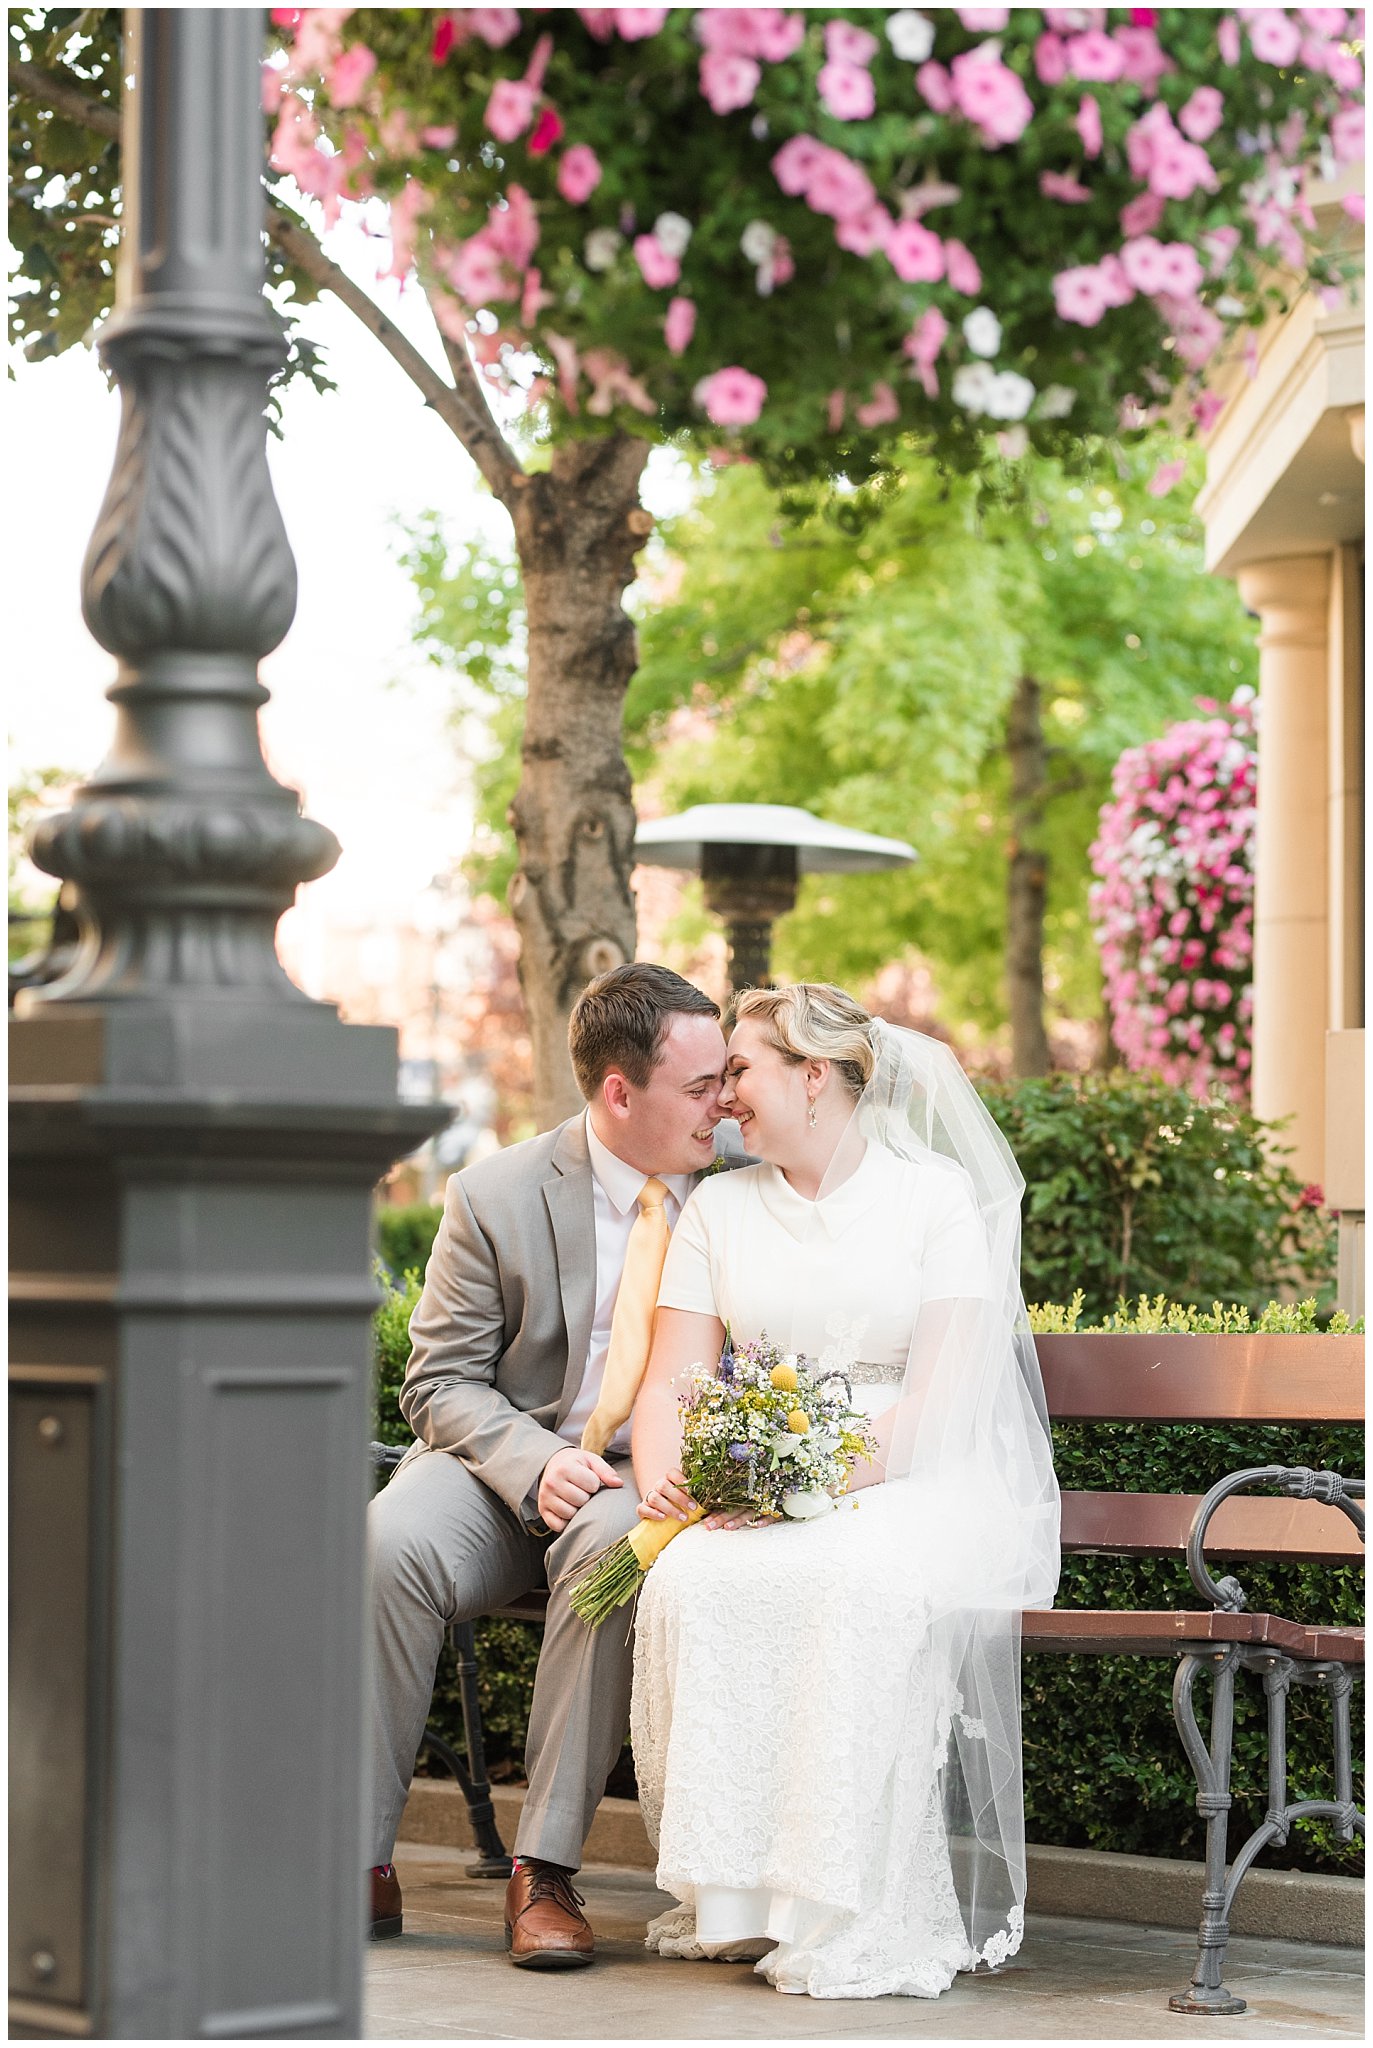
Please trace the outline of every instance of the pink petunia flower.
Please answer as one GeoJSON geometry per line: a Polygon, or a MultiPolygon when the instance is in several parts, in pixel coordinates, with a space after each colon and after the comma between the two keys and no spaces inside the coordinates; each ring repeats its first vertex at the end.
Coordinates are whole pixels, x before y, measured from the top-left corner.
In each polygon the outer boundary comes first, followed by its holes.
{"type": "Polygon", "coordinates": [[[485,124],[489,132],[501,142],[513,142],[528,129],[532,120],[536,94],[525,81],[502,79],[493,88],[485,113],[485,124]]]}
{"type": "Polygon", "coordinates": [[[890,384],[880,381],[874,386],[871,398],[864,404],[855,408],[855,418],[863,428],[873,429],[896,422],[900,417],[900,404],[890,384]]]}
{"type": "Polygon", "coordinates": [[[859,65],[832,61],[821,68],[817,80],[817,87],[823,104],[832,117],[841,120],[868,119],[875,109],[875,86],[870,73],[859,65]]]}
{"type": "Polygon", "coordinates": [[[773,172],[782,190],[790,196],[798,196],[807,191],[812,176],[828,153],[827,146],[814,137],[802,134],[793,137],[784,143],[772,160],[773,172]]]}
{"type": "Polygon", "coordinates": [[[987,34],[998,34],[1007,28],[1010,10],[1007,8],[957,9],[961,25],[970,33],[987,34]]]}
{"type": "Polygon", "coordinates": [[[1104,140],[1102,118],[1097,100],[1092,95],[1084,95],[1080,102],[1075,118],[1075,125],[1087,159],[1094,159],[1101,155],[1104,140]]]}
{"type": "Polygon", "coordinates": [[[981,291],[982,276],[978,263],[960,240],[947,240],[944,244],[945,276],[950,287],[961,294],[971,296],[981,291]]]}
{"type": "Polygon", "coordinates": [[[1334,116],[1330,125],[1330,136],[1336,159],[1341,163],[1349,163],[1363,160],[1365,152],[1365,126],[1363,109],[1357,105],[1341,108],[1334,116]]]}
{"type": "Polygon", "coordinates": [[[761,79],[761,69],[755,59],[737,54],[709,51],[700,60],[699,74],[701,89],[715,114],[723,115],[749,105],[753,99],[761,79]]]}
{"type": "Polygon", "coordinates": [[[1069,323],[1089,327],[1097,325],[1105,312],[1107,303],[1098,269],[1093,265],[1080,265],[1056,274],[1053,283],[1056,310],[1060,318],[1069,323]]]}
{"type": "Polygon", "coordinates": [[[1199,86],[1179,111],[1177,123],[1188,138],[1198,144],[1205,143],[1222,123],[1224,106],[1223,95],[1214,86],[1199,86]]]}
{"type": "Polygon", "coordinates": [[[1085,81],[1107,83],[1115,82],[1122,76],[1125,66],[1124,53],[1113,36],[1100,29],[1069,36],[1063,48],[1068,74],[1085,81]]]}
{"type": "Polygon", "coordinates": [[[665,24],[669,10],[665,8],[628,8],[614,10],[615,29],[623,41],[632,42],[649,39],[658,34],[665,24]]]}
{"type": "Polygon", "coordinates": [[[834,19],[826,23],[824,34],[826,54],[831,63],[845,63],[863,67],[871,63],[880,47],[877,37],[858,26],[840,19],[834,19]]]}
{"type": "Polygon", "coordinates": [[[506,8],[474,9],[466,11],[466,26],[491,48],[502,48],[520,31],[520,16],[518,10],[506,8]]]}
{"type": "Polygon", "coordinates": [[[680,357],[690,344],[695,330],[698,309],[690,298],[675,295],[669,302],[664,322],[664,334],[665,344],[670,354],[680,357]]]}
{"type": "Polygon", "coordinates": [[[813,211],[837,219],[845,219],[867,211],[876,203],[876,195],[870,180],[861,167],[838,150],[826,149],[811,172],[805,194],[807,203],[813,211]]]}
{"type": "Polygon", "coordinates": [[[363,44],[355,44],[343,52],[330,69],[326,83],[328,95],[332,105],[338,109],[350,108],[358,104],[367,83],[377,68],[376,55],[363,44]]]}
{"type": "Polygon", "coordinates": [[[1205,435],[1211,431],[1226,403],[1225,399],[1210,391],[1202,391],[1190,407],[1192,417],[1196,421],[1200,434],[1205,435]]]}
{"type": "Polygon", "coordinates": [[[442,151],[450,150],[456,141],[458,130],[455,124],[437,124],[423,128],[420,132],[420,142],[426,147],[442,151]]]}
{"type": "Polygon", "coordinates": [[[1018,139],[1033,116],[1033,106],[1018,76],[997,58],[988,58],[975,51],[956,56],[951,67],[952,93],[960,112],[982,131],[984,138],[994,144],[1008,144],[1018,139]]]}
{"type": "Polygon", "coordinates": [[[767,387],[763,379],[738,366],[719,369],[696,386],[696,398],[713,424],[724,427],[752,425],[759,418],[767,395],[767,387]]]}
{"type": "Polygon", "coordinates": [[[1241,56],[1240,30],[1237,20],[1232,16],[1224,16],[1218,26],[1217,33],[1217,43],[1223,61],[1232,67],[1239,64],[1241,56]]]}
{"type": "Polygon", "coordinates": [[[944,65],[934,60],[929,60],[919,66],[914,74],[917,88],[929,106],[937,113],[946,114],[953,110],[955,100],[950,73],[944,65]]]}
{"type": "Polygon", "coordinates": [[[1176,66],[1161,48],[1152,22],[1133,22],[1116,29],[1115,39],[1124,56],[1123,77],[1141,88],[1151,98],[1157,91],[1159,78],[1176,70],[1176,66]]]}
{"type": "Polygon", "coordinates": [[[677,283],[682,272],[679,259],[667,251],[653,234],[640,234],[633,242],[632,249],[644,280],[653,289],[667,288],[677,283]]]}
{"type": "Polygon", "coordinates": [[[912,374],[919,379],[927,396],[933,398],[938,396],[939,387],[933,366],[939,355],[949,331],[948,323],[937,307],[929,307],[920,315],[911,331],[902,342],[903,351],[912,361],[912,374]]]}
{"type": "Polygon", "coordinates": [[[589,145],[579,143],[570,147],[562,156],[557,175],[557,187],[562,197],[573,205],[583,204],[601,182],[603,172],[595,153],[589,145]]]}
{"type": "Polygon", "coordinates": [[[1251,51],[1261,61],[1280,67],[1292,65],[1300,55],[1301,35],[1298,26],[1282,8],[1256,8],[1247,11],[1247,25],[1251,51]]]}
{"type": "Polygon", "coordinates": [[[1087,187],[1071,175],[1049,171],[1044,171],[1039,176],[1039,189],[1044,196],[1065,203],[1085,203],[1090,201],[1093,195],[1087,187]]]}
{"type": "Polygon", "coordinates": [[[943,245],[939,237],[916,221],[902,221],[894,226],[886,245],[885,254],[902,282],[936,282],[944,275],[945,261],[943,245]]]}
{"type": "Polygon", "coordinates": [[[1052,86],[1061,83],[1068,74],[1066,48],[1062,37],[1050,30],[1038,36],[1034,49],[1033,58],[1037,75],[1041,83],[1052,86]]]}
{"type": "Polygon", "coordinates": [[[835,238],[838,245],[849,252],[865,257],[885,248],[893,227],[892,217],[885,207],[875,205],[862,212],[843,219],[837,224],[835,238]]]}

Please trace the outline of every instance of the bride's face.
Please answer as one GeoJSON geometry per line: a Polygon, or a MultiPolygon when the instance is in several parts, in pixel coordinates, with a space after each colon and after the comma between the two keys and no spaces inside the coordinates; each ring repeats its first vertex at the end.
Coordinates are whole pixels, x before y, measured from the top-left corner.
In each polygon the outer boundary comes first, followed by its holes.
{"type": "Polygon", "coordinates": [[[805,1064],[789,1062],[768,1040],[762,1026],[746,1018],[737,1025],[729,1038],[724,1087],[719,1098],[720,1114],[737,1120],[744,1148],[750,1156],[773,1160],[794,1150],[798,1132],[805,1128],[808,1101],[805,1064]]]}

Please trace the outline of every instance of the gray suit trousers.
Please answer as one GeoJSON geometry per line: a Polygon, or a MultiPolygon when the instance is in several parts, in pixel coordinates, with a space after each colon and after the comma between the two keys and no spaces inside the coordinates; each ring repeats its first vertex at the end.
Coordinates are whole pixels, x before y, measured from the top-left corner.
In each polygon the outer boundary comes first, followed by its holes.
{"type": "MultiPolygon", "coordinates": [[[[532,1536],[504,1502],[449,1452],[415,1448],[369,1505],[369,1534],[374,1638],[372,1661],[372,1862],[390,1862],[429,1705],[446,1624],[474,1618],[556,1578],[607,1546],[635,1526],[638,1497],[628,1459],[611,1460],[625,1485],[598,1491],[557,1537],[532,1536]]],[[[529,1787],[514,1851],[576,1869],[609,1773],[619,1757],[628,1726],[633,1645],[619,1616],[593,1631],[572,1613],[566,1593],[551,1592],[525,1751],[529,1787]]]]}

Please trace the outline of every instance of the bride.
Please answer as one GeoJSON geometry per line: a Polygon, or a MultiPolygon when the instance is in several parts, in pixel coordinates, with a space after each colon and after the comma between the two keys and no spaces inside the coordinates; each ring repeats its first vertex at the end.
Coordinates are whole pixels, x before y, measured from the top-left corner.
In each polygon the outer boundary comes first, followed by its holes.
{"type": "Polygon", "coordinates": [[[833,1512],[802,1524],[715,1513],[668,1546],[647,1576],[637,1615],[631,1734],[644,1816],[658,1848],[658,1885],[681,1903],[649,1926],[648,1946],[675,1958],[752,1956],[778,1990],[824,1997],[938,1996],[961,1970],[1003,1962],[1021,1943],[1025,1879],[1019,1712],[1019,1610],[1051,1602],[1058,1575],[1058,1498],[1038,1369],[1018,1285],[1020,1178],[1005,1144],[947,1047],[873,1019],[843,991],[817,983],[741,995],[720,1105],[758,1165],[698,1185],[674,1231],[662,1280],[653,1355],[633,1413],[633,1460],[646,1520],[687,1513],[675,1384],[694,1363],[718,1358],[727,1325],[736,1343],[763,1337],[846,1374],[879,1444],[833,1512]]]}

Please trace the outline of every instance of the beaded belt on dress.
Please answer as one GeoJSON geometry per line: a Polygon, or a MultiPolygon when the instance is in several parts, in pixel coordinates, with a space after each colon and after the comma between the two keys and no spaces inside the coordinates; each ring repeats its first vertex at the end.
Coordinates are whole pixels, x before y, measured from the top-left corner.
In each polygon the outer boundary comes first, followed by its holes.
{"type": "Polygon", "coordinates": [[[903,1380],[906,1366],[902,1363],[878,1362],[857,1360],[835,1370],[839,1376],[845,1379],[853,1386],[868,1384],[898,1384],[903,1380]]]}

